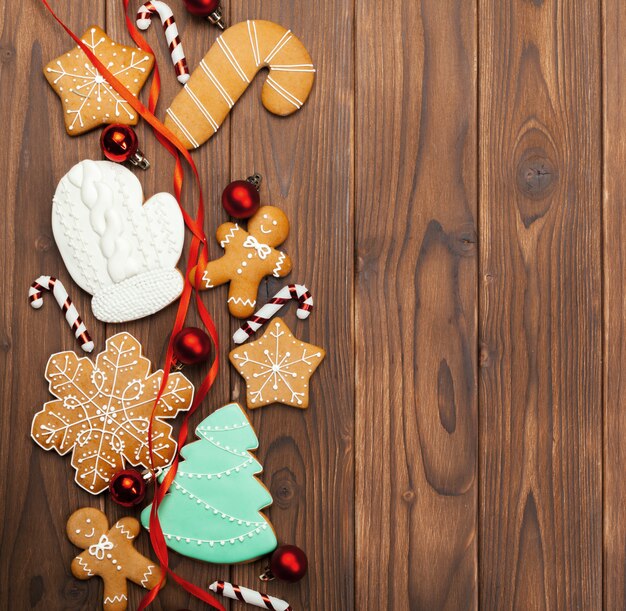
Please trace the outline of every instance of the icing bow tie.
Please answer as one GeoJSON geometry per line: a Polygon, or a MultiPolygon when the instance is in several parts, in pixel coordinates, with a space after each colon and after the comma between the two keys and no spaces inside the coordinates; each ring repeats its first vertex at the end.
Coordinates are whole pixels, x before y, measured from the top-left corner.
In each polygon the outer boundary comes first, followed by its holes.
{"type": "Polygon", "coordinates": [[[267,245],[259,242],[256,238],[252,236],[248,236],[244,242],[243,246],[246,248],[252,248],[256,250],[259,257],[263,260],[267,258],[271,253],[271,248],[267,245]]]}
{"type": "Polygon", "coordinates": [[[107,537],[107,536],[103,534],[97,544],[91,545],[88,549],[90,555],[95,556],[99,560],[104,560],[105,551],[113,549],[114,545],[107,537]]]}

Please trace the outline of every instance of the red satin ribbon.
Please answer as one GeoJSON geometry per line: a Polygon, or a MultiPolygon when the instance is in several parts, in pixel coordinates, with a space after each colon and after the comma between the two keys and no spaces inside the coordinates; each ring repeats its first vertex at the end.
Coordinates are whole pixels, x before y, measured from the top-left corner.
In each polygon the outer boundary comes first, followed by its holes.
{"type": "MultiPolygon", "coordinates": [[[[196,266],[195,284],[199,285],[201,264],[207,261],[206,236],[203,230],[204,220],[204,202],[199,174],[191,156],[178,139],[154,114],[160,90],[160,76],[156,64],[149,96],[148,109],[133,95],[126,88],[73,32],[57,16],[46,0],[41,1],[54,18],[83,51],[92,63],[119,95],[123,97],[136,112],[150,124],[158,140],[175,159],[174,182],[174,192],[181,208],[185,223],[193,234],[185,277],[185,282],[167,349],[162,382],[152,412],[149,430],[149,447],[155,492],[150,517],[150,540],[164,572],[160,583],[146,595],[140,605],[138,611],[146,609],[156,598],[168,574],[187,591],[216,610],[225,611],[224,607],[209,593],[180,577],[169,568],[168,550],[158,517],[158,509],[176,474],[180,457],[180,451],[187,438],[190,418],[200,405],[216,378],[219,364],[219,352],[217,331],[210,315],[196,291],[195,299],[200,317],[215,347],[215,356],[208,373],[198,389],[191,407],[182,423],[178,438],[178,448],[170,468],[160,486],[155,476],[152,448],[152,426],[157,406],[166,387],[173,362],[173,339],[182,328],[189,308],[193,287],[189,280],[190,271],[196,266]],[[197,213],[194,219],[185,211],[180,202],[183,184],[183,170],[180,155],[184,157],[191,168],[199,190],[197,213]]],[[[131,35],[140,48],[153,54],[151,48],[135,28],[127,13],[129,0],[123,0],[127,26],[131,35]]]]}

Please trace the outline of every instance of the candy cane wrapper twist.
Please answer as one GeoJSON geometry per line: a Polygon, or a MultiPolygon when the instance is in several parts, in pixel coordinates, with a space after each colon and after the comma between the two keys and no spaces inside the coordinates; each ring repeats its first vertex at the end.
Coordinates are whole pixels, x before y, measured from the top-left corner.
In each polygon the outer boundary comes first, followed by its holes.
{"type": "Polygon", "coordinates": [[[233,334],[233,341],[237,344],[243,343],[264,324],[270,320],[289,300],[294,299],[298,301],[297,317],[303,320],[309,316],[313,308],[313,299],[306,286],[298,284],[291,284],[282,288],[272,299],[256,312],[254,316],[250,319],[239,329],[233,334]]]}
{"type": "Polygon", "coordinates": [[[49,276],[40,276],[31,286],[29,290],[29,300],[32,307],[38,309],[42,307],[43,303],[42,290],[51,291],[64,314],[67,322],[74,332],[75,337],[80,341],[83,351],[88,352],[92,352],[94,348],[94,344],[87,330],[61,281],[49,276]]]}
{"type": "Polygon", "coordinates": [[[139,29],[143,30],[147,30],[150,25],[152,15],[157,13],[161,20],[165,35],[170,51],[171,59],[177,75],[177,79],[181,84],[185,84],[189,80],[190,76],[186,58],[184,52],[173,13],[171,9],[166,3],[159,0],[149,0],[138,9],[136,23],[139,29]]]}
{"type": "Polygon", "coordinates": [[[275,611],[293,611],[291,606],[285,601],[254,590],[222,581],[216,581],[209,586],[209,589],[230,599],[238,600],[260,608],[275,611]]]}

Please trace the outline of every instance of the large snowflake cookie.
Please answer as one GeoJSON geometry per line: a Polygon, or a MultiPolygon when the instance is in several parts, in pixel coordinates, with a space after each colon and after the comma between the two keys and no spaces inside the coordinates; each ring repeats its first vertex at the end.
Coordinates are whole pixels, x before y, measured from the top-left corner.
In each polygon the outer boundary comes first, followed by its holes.
{"type": "MultiPolygon", "coordinates": [[[[70,351],[53,354],[48,361],[45,376],[49,383],[49,390],[57,399],[47,402],[41,411],[35,415],[32,423],[31,434],[36,443],[46,450],[54,449],[62,456],[72,450],[72,465],[76,471],[75,482],[93,495],[105,491],[112,476],[124,468],[127,462],[135,466],[150,467],[150,455],[148,433],[151,416],[162,379],[163,370],[151,374],[151,362],[143,356],[140,343],[129,333],[120,333],[106,340],[106,349],[97,356],[95,364],[87,357],[80,358],[70,351]]],[[[171,426],[162,420],[175,417],[178,412],[188,410],[192,403],[194,387],[182,373],[171,373],[164,391],[155,410],[152,426],[152,453],[155,467],[164,467],[170,464],[176,449],[171,426]]]]}
{"type": "Polygon", "coordinates": [[[125,517],[119,520],[110,528],[106,515],[98,509],[85,507],[73,513],[68,520],[66,527],[67,536],[74,545],[85,550],[72,560],[71,568],[73,575],[78,579],[85,580],[98,575],[104,582],[103,606],[105,611],[125,611],[128,605],[127,590],[127,581],[131,581],[147,589],[152,589],[160,582],[162,573],[156,563],[139,553],[134,547],[134,540],[140,532],[140,523],[132,517],[125,517]]]}
{"type": "Polygon", "coordinates": [[[143,204],[143,192],[140,182],[132,172],[123,166],[106,161],[84,160],[73,167],[60,181],[53,199],[52,216],[52,227],[55,240],[68,270],[75,282],[93,296],[92,309],[97,319],[106,322],[124,322],[144,317],[160,310],[178,298],[183,291],[184,279],[176,266],[182,251],[184,239],[184,220],[176,199],[169,193],[158,193],[143,204]]]}
{"type": "Polygon", "coordinates": [[[232,364],[245,379],[247,390],[247,404],[249,408],[255,408],[274,403],[278,403],[300,408],[307,408],[309,401],[309,380],[325,356],[325,351],[321,348],[301,341],[293,335],[282,319],[276,318],[270,322],[264,335],[258,340],[231,351],[229,357],[232,364]]]}
{"type": "MultiPolygon", "coordinates": [[[[138,116],[133,109],[111,86],[90,61],[80,47],[76,47],[51,61],[43,68],[44,75],[62,101],[66,131],[71,135],[79,135],[103,124],[118,123],[134,125],[138,122],[138,116]]],[[[92,25],[81,38],[83,42],[127,89],[133,96],[138,94],[148,77],[154,64],[154,56],[137,48],[129,47],[115,42],[100,28],[92,25]]]]}
{"type": "MultiPolygon", "coordinates": [[[[182,460],[170,488],[159,507],[158,515],[167,546],[183,555],[217,564],[246,562],[268,554],[277,547],[277,539],[269,520],[259,511],[272,503],[272,495],[256,477],[262,470],[261,464],[250,452],[258,447],[258,439],[246,415],[238,404],[232,403],[217,410],[200,423],[195,430],[199,440],[185,445],[181,451],[182,460]]],[[[143,511],[141,518],[144,527],[149,528],[151,505],[143,511]]]]}

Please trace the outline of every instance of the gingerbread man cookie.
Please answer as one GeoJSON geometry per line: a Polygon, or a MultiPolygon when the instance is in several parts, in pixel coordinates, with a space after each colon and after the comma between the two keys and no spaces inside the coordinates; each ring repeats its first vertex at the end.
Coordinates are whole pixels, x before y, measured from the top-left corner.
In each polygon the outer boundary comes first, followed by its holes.
{"type": "MultiPolygon", "coordinates": [[[[289,223],[285,213],[273,206],[262,206],[259,210],[248,222],[248,231],[243,230],[237,223],[224,223],[217,229],[216,238],[226,253],[220,258],[210,262],[203,270],[198,289],[208,289],[230,282],[228,305],[230,313],[237,318],[247,318],[254,312],[259,285],[265,276],[284,277],[291,271],[292,264],[289,256],[275,248],[287,239],[289,232],[289,223]]],[[[196,267],[190,273],[190,281],[195,284],[196,276],[196,267]]]]}
{"type": "Polygon", "coordinates": [[[104,583],[104,599],[103,606],[106,611],[125,611],[127,607],[127,579],[147,589],[151,589],[157,585],[161,578],[161,571],[157,564],[135,550],[132,542],[140,533],[140,523],[130,516],[118,520],[113,527],[109,529],[109,523],[105,514],[98,509],[85,507],[74,512],[68,520],[66,528],[68,538],[76,546],[85,550],[72,560],[71,569],[73,574],[77,579],[85,580],[95,576],[101,577],[104,583]]]}

